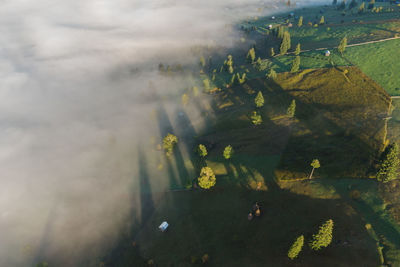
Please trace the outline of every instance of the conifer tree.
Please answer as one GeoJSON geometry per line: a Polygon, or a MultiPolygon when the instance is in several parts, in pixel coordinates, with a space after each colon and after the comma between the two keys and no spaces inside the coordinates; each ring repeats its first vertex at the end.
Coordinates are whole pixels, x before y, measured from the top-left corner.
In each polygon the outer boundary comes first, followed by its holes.
{"type": "Polygon", "coordinates": [[[300,16],[298,23],[298,27],[301,27],[303,24],[303,16],[300,16]]]}
{"type": "Polygon", "coordinates": [[[257,108],[261,108],[264,104],[264,98],[261,92],[262,91],[259,91],[255,99],[255,103],[257,108]]]}
{"type": "Polygon", "coordinates": [[[198,183],[201,188],[205,189],[209,189],[214,186],[216,182],[216,178],[214,173],[212,169],[209,167],[203,167],[201,170],[200,175],[198,178],[198,183]]]}
{"type": "Polygon", "coordinates": [[[309,242],[309,246],[314,250],[319,250],[324,247],[326,247],[331,243],[332,239],[332,234],[334,223],[332,219],[331,219],[327,221],[320,227],[320,228],[318,233],[313,235],[313,239],[309,242]]]}
{"type": "Polygon", "coordinates": [[[324,16],[321,16],[321,18],[319,24],[321,25],[325,23],[324,16]]]}
{"type": "Polygon", "coordinates": [[[293,73],[298,71],[300,66],[300,56],[296,56],[292,63],[291,72],[293,73]]]}
{"type": "Polygon", "coordinates": [[[284,31],[285,33],[284,28],[283,26],[279,26],[278,29],[278,38],[283,39],[284,37],[284,31]]]}
{"type": "Polygon", "coordinates": [[[202,67],[205,67],[206,63],[205,59],[202,55],[200,58],[200,63],[202,67]]]}
{"type": "Polygon", "coordinates": [[[261,115],[260,115],[255,111],[254,110],[251,116],[250,115],[251,120],[254,125],[260,125],[262,123],[262,119],[261,115]]]}
{"type": "Polygon", "coordinates": [[[267,76],[269,79],[274,80],[277,78],[277,74],[275,70],[271,68],[267,76]]]}
{"type": "Polygon", "coordinates": [[[398,156],[399,152],[399,148],[396,142],[392,145],[388,147],[385,152],[384,158],[378,171],[377,176],[377,180],[384,183],[388,182],[397,178],[399,165],[400,162],[398,156]]]}
{"type": "Polygon", "coordinates": [[[247,58],[251,60],[251,61],[253,64],[256,56],[255,53],[255,51],[254,47],[250,49],[247,55],[247,58]]]}
{"type": "Polygon", "coordinates": [[[233,150],[233,149],[231,145],[227,145],[229,146],[226,146],[224,150],[223,155],[225,159],[230,159],[232,156],[234,151],[233,150]]]}
{"type": "Polygon", "coordinates": [[[204,79],[203,82],[204,87],[205,91],[205,92],[209,92],[210,90],[210,83],[209,79],[204,79]]]}
{"type": "Polygon", "coordinates": [[[338,51],[342,54],[343,54],[346,48],[347,44],[347,39],[345,36],[341,41],[338,47],[338,51]]]}
{"type": "Polygon", "coordinates": [[[288,252],[288,257],[292,260],[296,258],[299,254],[301,251],[304,244],[304,236],[302,235],[298,237],[294,243],[293,243],[288,252]]]}
{"type": "Polygon", "coordinates": [[[271,46],[270,53],[271,57],[275,56],[274,48],[272,47],[271,46]]]}
{"type": "Polygon", "coordinates": [[[296,108],[296,103],[294,99],[293,99],[287,110],[287,115],[290,117],[294,117],[296,108]]]}
{"type": "Polygon", "coordinates": [[[226,63],[227,67],[228,65],[228,70],[230,74],[232,74],[234,70],[233,67],[233,60],[232,55],[228,55],[228,61],[226,63]]]}
{"type": "Polygon", "coordinates": [[[280,54],[283,55],[287,53],[287,52],[291,47],[291,43],[290,36],[289,32],[286,31],[283,36],[283,38],[280,48],[280,54]]]}
{"type": "Polygon", "coordinates": [[[359,7],[358,12],[359,13],[363,13],[365,10],[365,4],[363,1],[359,7]]]}
{"type": "Polygon", "coordinates": [[[299,56],[301,51],[301,46],[299,42],[296,46],[295,53],[296,56],[299,56]]]}

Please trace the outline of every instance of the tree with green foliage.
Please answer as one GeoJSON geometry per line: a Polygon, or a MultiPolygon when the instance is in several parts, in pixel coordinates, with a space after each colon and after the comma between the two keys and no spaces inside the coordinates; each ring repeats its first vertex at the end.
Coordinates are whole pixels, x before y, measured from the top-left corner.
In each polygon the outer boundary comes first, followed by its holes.
{"type": "Polygon", "coordinates": [[[377,173],[377,180],[384,183],[397,179],[398,175],[398,170],[400,161],[399,160],[398,156],[399,152],[399,148],[397,143],[395,143],[390,146],[387,147],[384,153],[384,157],[380,165],[380,167],[377,173]]]}
{"type": "Polygon", "coordinates": [[[237,75],[237,79],[239,83],[239,84],[243,84],[246,80],[246,73],[243,73],[241,77],[240,76],[238,72],[237,75]]]}
{"type": "Polygon", "coordinates": [[[286,31],[283,36],[283,38],[280,48],[280,54],[283,55],[287,53],[287,52],[291,47],[291,40],[289,32],[286,31]]]}
{"type": "Polygon", "coordinates": [[[271,57],[274,57],[275,56],[275,52],[273,47],[271,47],[270,52],[271,57]]]}
{"type": "Polygon", "coordinates": [[[312,179],[313,174],[315,169],[321,168],[320,167],[320,163],[318,159],[314,159],[311,163],[312,164],[310,164],[313,168],[310,174],[309,179],[312,179]]]}
{"type": "Polygon", "coordinates": [[[267,75],[268,78],[272,80],[275,80],[277,78],[277,74],[275,70],[271,68],[268,74],[267,75]]]}
{"type": "Polygon", "coordinates": [[[230,159],[232,156],[234,151],[233,150],[232,146],[231,145],[227,145],[229,146],[226,146],[223,152],[223,155],[225,159],[230,159]]]}
{"type": "Polygon", "coordinates": [[[300,16],[298,23],[298,27],[301,27],[303,24],[303,16],[300,16]]]}
{"type": "Polygon", "coordinates": [[[369,4],[368,5],[368,9],[373,9],[375,5],[375,0],[370,0],[369,4]]]}
{"type": "Polygon", "coordinates": [[[347,38],[345,37],[344,36],[340,43],[338,47],[338,51],[342,54],[343,54],[346,48],[347,44],[347,38]]]}
{"type": "Polygon", "coordinates": [[[324,223],[320,228],[318,233],[313,235],[312,239],[309,243],[310,248],[314,250],[319,250],[324,247],[326,247],[331,243],[332,239],[332,234],[334,223],[332,219],[330,219],[324,223]]]}
{"type": "Polygon", "coordinates": [[[298,71],[300,66],[300,56],[296,56],[292,63],[291,72],[293,73],[298,71]]]}
{"type": "Polygon", "coordinates": [[[256,56],[254,47],[250,49],[247,55],[247,59],[249,59],[253,64],[255,60],[255,58],[256,56]]]}
{"type": "Polygon", "coordinates": [[[324,16],[321,16],[321,18],[319,24],[322,25],[326,22],[325,21],[324,16]]]}
{"type": "Polygon", "coordinates": [[[188,102],[189,98],[187,94],[186,93],[182,95],[182,105],[185,106],[189,103],[188,102]]]}
{"type": "Polygon", "coordinates": [[[228,59],[226,63],[227,67],[228,65],[228,70],[230,74],[232,74],[234,70],[233,67],[233,59],[232,55],[228,55],[228,59]]]}
{"type": "Polygon", "coordinates": [[[277,37],[281,39],[285,38],[284,37],[284,34],[285,30],[284,32],[284,27],[280,25],[278,28],[278,33],[277,37]]]}
{"type": "Polygon", "coordinates": [[[359,13],[363,13],[365,10],[365,4],[363,1],[359,7],[358,12],[359,13]]]}
{"type": "Polygon", "coordinates": [[[261,91],[259,91],[255,99],[255,103],[257,108],[259,108],[263,107],[264,103],[264,99],[263,95],[261,91]]]}
{"type": "Polygon", "coordinates": [[[254,125],[260,125],[262,123],[262,119],[261,115],[260,115],[255,111],[254,110],[251,116],[250,115],[251,120],[254,125]]]}
{"type": "Polygon", "coordinates": [[[304,244],[304,237],[305,236],[301,235],[295,241],[290,248],[288,252],[288,257],[292,260],[296,258],[299,254],[301,251],[304,244]]]}
{"type": "Polygon", "coordinates": [[[168,156],[172,155],[172,152],[175,145],[177,144],[178,140],[176,136],[170,133],[169,133],[164,137],[163,142],[163,147],[166,152],[167,157],[168,156]]]}
{"type": "Polygon", "coordinates": [[[210,83],[209,79],[204,79],[203,82],[203,84],[205,92],[209,92],[211,88],[210,87],[210,83]]]}
{"type": "Polygon", "coordinates": [[[299,42],[296,46],[295,53],[296,56],[299,56],[301,52],[301,46],[299,42]]]}
{"type": "Polygon", "coordinates": [[[200,58],[200,64],[203,68],[204,67],[206,66],[206,62],[204,57],[202,55],[200,58]]]}
{"type": "Polygon", "coordinates": [[[294,117],[296,109],[296,103],[294,99],[293,99],[287,110],[287,115],[290,117],[294,117]]]}
{"type": "Polygon", "coordinates": [[[204,157],[207,156],[208,153],[206,148],[203,144],[199,144],[198,148],[198,152],[200,157],[204,157]]]}
{"type": "Polygon", "coordinates": [[[201,188],[205,189],[209,189],[214,186],[216,182],[216,178],[214,173],[212,169],[209,167],[203,167],[201,170],[200,175],[198,178],[198,183],[201,188]]]}

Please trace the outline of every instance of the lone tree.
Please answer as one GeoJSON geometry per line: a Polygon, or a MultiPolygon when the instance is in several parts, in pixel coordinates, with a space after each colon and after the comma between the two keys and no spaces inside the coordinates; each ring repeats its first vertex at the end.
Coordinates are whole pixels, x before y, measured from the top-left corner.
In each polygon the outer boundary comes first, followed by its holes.
{"type": "Polygon", "coordinates": [[[271,57],[275,56],[274,48],[272,47],[271,46],[270,53],[271,57]]]}
{"type": "Polygon", "coordinates": [[[189,98],[187,94],[186,93],[182,95],[182,105],[185,106],[189,103],[188,102],[189,98]]]}
{"type": "Polygon", "coordinates": [[[300,66],[300,56],[296,56],[292,63],[291,72],[293,73],[298,71],[300,66]]]}
{"type": "Polygon", "coordinates": [[[223,155],[225,159],[230,159],[232,156],[234,151],[233,150],[233,149],[231,145],[227,145],[229,146],[226,146],[224,150],[223,155]]]}
{"type": "Polygon", "coordinates": [[[210,90],[210,83],[209,79],[204,79],[203,82],[203,84],[205,92],[209,92],[210,90]]]}
{"type": "Polygon", "coordinates": [[[288,257],[292,260],[296,258],[299,254],[301,251],[304,244],[304,237],[305,236],[301,235],[295,241],[290,248],[288,252],[288,257]]]}
{"type": "Polygon", "coordinates": [[[384,183],[391,181],[397,178],[397,173],[399,166],[400,161],[399,160],[398,156],[399,152],[399,148],[396,142],[394,144],[388,147],[385,151],[384,155],[384,159],[383,159],[380,167],[377,173],[377,180],[384,183]]]}
{"type": "Polygon", "coordinates": [[[216,178],[214,173],[212,169],[209,167],[203,167],[201,170],[200,175],[198,178],[198,183],[201,188],[205,189],[209,189],[214,186],[216,182],[216,178]]]}
{"type": "Polygon", "coordinates": [[[199,144],[198,148],[198,152],[200,157],[204,157],[207,156],[208,153],[206,148],[203,144],[199,144]]]}
{"type": "Polygon", "coordinates": [[[301,52],[301,46],[299,42],[296,46],[295,53],[296,56],[299,56],[301,52]]]}
{"type": "Polygon", "coordinates": [[[254,125],[260,125],[262,123],[262,119],[261,115],[260,115],[255,111],[254,110],[251,116],[250,115],[251,120],[254,125]]]}
{"type": "Polygon", "coordinates": [[[254,63],[255,59],[256,56],[254,47],[250,49],[247,55],[247,58],[251,60],[252,63],[254,63]]]}
{"type": "Polygon", "coordinates": [[[343,54],[346,48],[347,44],[347,39],[345,36],[341,41],[338,47],[338,51],[342,54],[343,54]]]}
{"type": "Polygon", "coordinates": [[[365,10],[365,4],[363,1],[359,7],[358,12],[359,13],[363,13],[365,10]]]}
{"type": "Polygon", "coordinates": [[[170,156],[172,153],[173,149],[175,145],[176,143],[177,145],[178,140],[176,136],[172,134],[168,133],[167,136],[164,137],[163,142],[163,147],[166,152],[167,156],[170,156]]]}
{"type": "Polygon", "coordinates": [[[298,27],[301,27],[303,24],[303,16],[300,16],[298,23],[298,27]]]}
{"type": "Polygon", "coordinates": [[[281,55],[283,55],[287,53],[287,52],[291,47],[291,41],[289,32],[286,31],[283,35],[283,39],[280,47],[280,51],[281,55]]]}
{"type": "Polygon", "coordinates": [[[311,164],[310,164],[313,168],[310,174],[309,179],[312,179],[313,174],[315,169],[316,169],[320,168],[320,164],[318,159],[314,159],[311,164]]]}
{"type": "Polygon", "coordinates": [[[287,110],[287,115],[290,117],[294,117],[296,109],[296,104],[295,100],[292,100],[292,101],[287,110]]]}
{"type": "Polygon", "coordinates": [[[330,219],[324,223],[320,228],[318,233],[313,235],[313,238],[309,243],[310,248],[314,250],[319,250],[324,247],[326,247],[331,243],[332,239],[332,234],[334,223],[332,219],[330,219]]]}
{"type": "Polygon", "coordinates": [[[259,91],[255,99],[255,103],[257,108],[261,108],[264,104],[264,98],[261,92],[262,91],[259,91]]]}
{"type": "Polygon", "coordinates": [[[324,16],[322,16],[319,23],[321,25],[325,23],[324,16]]]}
{"type": "Polygon", "coordinates": [[[228,55],[228,60],[226,64],[227,64],[229,73],[232,74],[234,70],[233,67],[233,60],[232,55],[228,55]]]}

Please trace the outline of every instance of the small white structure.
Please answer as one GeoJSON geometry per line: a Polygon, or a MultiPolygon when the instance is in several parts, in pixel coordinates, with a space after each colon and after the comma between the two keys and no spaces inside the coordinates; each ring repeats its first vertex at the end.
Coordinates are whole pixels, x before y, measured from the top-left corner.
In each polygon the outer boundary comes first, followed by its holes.
{"type": "Polygon", "coordinates": [[[326,50],[325,52],[325,56],[329,57],[331,53],[329,50],[326,50]]]}
{"type": "Polygon", "coordinates": [[[164,223],[163,221],[159,227],[159,229],[163,232],[165,232],[169,226],[169,225],[165,220],[164,223]]]}
{"type": "Polygon", "coordinates": [[[270,29],[271,30],[273,26],[270,24],[268,27],[268,29],[270,29]]]}
{"type": "Polygon", "coordinates": [[[274,20],[275,20],[275,16],[272,16],[271,19],[274,20]]]}

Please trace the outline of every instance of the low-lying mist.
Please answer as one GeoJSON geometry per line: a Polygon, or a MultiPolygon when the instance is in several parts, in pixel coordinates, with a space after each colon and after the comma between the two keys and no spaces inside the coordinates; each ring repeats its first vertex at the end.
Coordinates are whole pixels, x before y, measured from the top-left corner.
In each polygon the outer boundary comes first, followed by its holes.
{"type": "MultiPolygon", "coordinates": [[[[75,266],[83,261],[87,266],[101,256],[105,249],[112,247],[118,234],[128,232],[131,226],[142,221],[142,194],[148,194],[155,202],[170,185],[163,164],[162,152],[157,150],[163,134],[173,130],[178,136],[183,157],[188,155],[190,149],[183,144],[206,124],[200,115],[202,105],[207,103],[207,97],[200,97],[196,100],[199,104],[182,108],[181,99],[182,91],[195,85],[190,74],[172,78],[158,74],[158,63],[197,66],[199,58],[190,52],[193,46],[208,46],[231,47],[239,37],[232,26],[236,22],[249,16],[270,14],[285,6],[281,1],[238,0],[204,1],[184,0],[154,0],[150,1],[126,0],[105,1],[101,0],[68,1],[64,0],[11,1],[5,0],[0,2],[0,167],[2,171],[0,187],[0,266],[33,266],[40,261],[47,261],[52,266],[75,266]],[[146,182],[138,177],[146,172],[146,182]],[[191,127],[185,125],[190,121],[191,127]]],[[[313,1],[301,1],[297,4],[313,4],[313,1]]]]}

